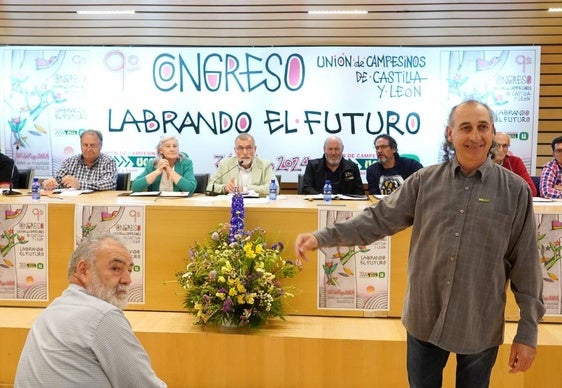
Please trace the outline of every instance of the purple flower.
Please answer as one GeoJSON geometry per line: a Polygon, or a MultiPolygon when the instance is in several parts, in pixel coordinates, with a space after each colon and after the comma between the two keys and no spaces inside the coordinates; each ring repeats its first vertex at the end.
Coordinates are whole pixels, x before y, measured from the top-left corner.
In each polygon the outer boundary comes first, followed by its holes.
{"type": "Polygon", "coordinates": [[[233,303],[231,298],[229,296],[223,303],[222,309],[221,310],[226,313],[230,313],[235,311],[234,310],[232,307],[233,303]]]}

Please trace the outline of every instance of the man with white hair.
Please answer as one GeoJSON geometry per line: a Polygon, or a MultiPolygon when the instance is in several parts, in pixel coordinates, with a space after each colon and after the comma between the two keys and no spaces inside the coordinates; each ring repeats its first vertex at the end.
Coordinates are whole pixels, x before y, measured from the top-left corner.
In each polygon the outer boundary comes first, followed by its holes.
{"type": "Polygon", "coordinates": [[[166,387],[165,383],[158,378],[152,368],[147,354],[133,332],[129,322],[121,310],[126,306],[133,262],[128,250],[119,239],[107,234],[83,241],[71,256],[68,268],[69,287],[38,316],[29,333],[18,363],[14,387],[99,387],[166,387]]]}
{"type": "Polygon", "coordinates": [[[341,138],[334,136],[330,136],[325,141],[323,149],[324,153],[323,158],[313,159],[309,160],[305,170],[301,192],[298,194],[321,194],[326,180],[331,180],[332,194],[359,195],[364,195],[365,192],[357,164],[351,161],[346,159],[342,156],[344,148],[341,138]]]}

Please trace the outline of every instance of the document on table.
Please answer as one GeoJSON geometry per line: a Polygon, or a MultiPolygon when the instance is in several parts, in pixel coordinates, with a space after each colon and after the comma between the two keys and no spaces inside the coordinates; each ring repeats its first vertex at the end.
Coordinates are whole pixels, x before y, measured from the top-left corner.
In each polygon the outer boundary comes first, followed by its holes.
{"type": "Polygon", "coordinates": [[[166,191],[144,191],[140,192],[132,192],[127,195],[135,197],[138,196],[149,196],[170,197],[187,197],[192,193],[188,192],[184,192],[166,191]]]}
{"type": "Polygon", "coordinates": [[[56,194],[60,196],[65,196],[70,197],[77,196],[82,194],[86,194],[94,192],[94,190],[87,190],[67,189],[60,189],[58,190],[54,190],[53,189],[52,194],[56,194]]]}

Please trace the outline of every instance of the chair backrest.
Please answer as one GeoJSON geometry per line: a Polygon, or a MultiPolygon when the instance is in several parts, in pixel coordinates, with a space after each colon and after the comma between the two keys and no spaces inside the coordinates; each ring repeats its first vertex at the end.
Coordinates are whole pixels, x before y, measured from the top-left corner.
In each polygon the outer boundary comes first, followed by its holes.
{"type": "Polygon", "coordinates": [[[18,169],[18,183],[16,188],[23,189],[29,189],[31,188],[31,184],[33,180],[34,174],[34,169],[18,169]]]}
{"type": "Polygon", "coordinates": [[[208,182],[210,178],[210,173],[206,173],[202,174],[194,174],[197,181],[197,186],[194,192],[197,193],[205,193],[208,182]]]}
{"type": "Polygon", "coordinates": [[[303,184],[303,174],[298,174],[297,192],[297,194],[302,194],[303,184]]]}
{"type": "Polygon", "coordinates": [[[531,178],[536,188],[537,192],[537,196],[540,196],[540,192],[539,188],[540,184],[540,176],[531,176],[531,178]]]}
{"type": "Polygon", "coordinates": [[[279,186],[280,189],[282,177],[281,175],[276,175],[277,183],[279,186]]]}
{"type": "Polygon", "coordinates": [[[117,176],[116,186],[116,190],[122,191],[126,191],[130,190],[130,180],[131,174],[129,173],[118,173],[117,176]]]}

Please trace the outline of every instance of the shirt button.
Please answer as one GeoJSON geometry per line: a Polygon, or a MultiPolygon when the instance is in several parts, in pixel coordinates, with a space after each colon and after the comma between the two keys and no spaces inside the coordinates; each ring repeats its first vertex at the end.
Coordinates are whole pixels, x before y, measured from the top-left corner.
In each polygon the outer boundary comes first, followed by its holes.
{"type": "Polygon", "coordinates": [[[450,257],[450,261],[454,261],[455,258],[454,257],[450,257]]]}
{"type": "Polygon", "coordinates": [[[465,213],[464,209],[462,209],[458,212],[461,214],[464,214],[465,213]]]}
{"type": "Polygon", "coordinates": [[[468,191],[469,189],[469,187],[467,186],[465,186],[465,190],[468,191]]]}
{"type": "Polygon", "coordinates": [[[459,237],[460,235],[461,234],[457,232],[455,233],[454,234],[455,237],[459,237]]]}

